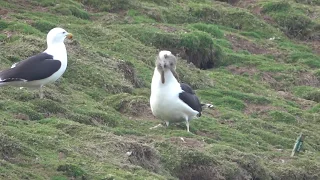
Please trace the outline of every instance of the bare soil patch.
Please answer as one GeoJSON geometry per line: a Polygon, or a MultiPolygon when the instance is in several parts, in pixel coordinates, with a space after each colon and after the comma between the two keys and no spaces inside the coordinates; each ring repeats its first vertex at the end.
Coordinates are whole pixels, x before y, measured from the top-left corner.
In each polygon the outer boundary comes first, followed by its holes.
{"type": "Polygon", "coordinates": [[[320,87],[320,82],[317,77],[312,74],[309,72],[302,72],[293,74],[293,77],[290,77],[290,81],[288,79],[284,78],[280,79],[282,80],[277,80],[276,77],[279,77],[283,75],[282,73],[262,72],[261,79],[263,81],[268,83],[273,88],[277,90],[286,90],[286,88],[290,88],[291,87],[287,87],[288,83],[290,82],[290,85],[295,86],[305,86],[320,87]]]}
{"type": "Polygon", "coordinates": [[[30,120],[29,116],[25,114],[21,113],[17,113],[19,114],[15,114],[14,117],[15,119],[26,120],[30,120]]]}
{"type": "Polygon", "coordinates": [[[269,50],[256,44],[255,43],[240,37],[235,36],[230,34],[229,34],[225,36],[227,37],[227,39],[232,43],[232,47],[234,51],[238,51],[245,50],[253,54],[269,54],[273,53],[269,50]]]}
{"type": "Polygon", "coordinates": [[[239,75],[246,74],[251,76],[259,73],[259,71],[254,67],[239,67],[232,65],[230,66],[227,67],[227,68],[230,72],[231,70],[231,73],[239,75]]]}
{"type": "Polygon", "coordinates": [[[40,6],[38,6],[33,3],[32,2],[32,1],[19,0],[15,0],[16,3],[14,3],[24,9],[29,8],[27,9],[32,9],[34,11],[47,12],[50,10],[46,7],[40,6]]]}
{"type": "Polygon", "coordinates": [[[218,135],[220,134],[215,134],[214,132],[204,131],[199,131],[195,132],[195,134],[206,137],[216,140],[221,140],[220,136],[218,135]]]}
{"type": "Polygon", "coordinates": [[[240,1],[241,0],[237,1],[234,5],[238,7],[245,8],[247,8],[254,5],[257,1],[258,0],[250,0],[240,1]]]}
{"type": "Polygon", "coordinates": [[[144,106],[143,104],[141,108],[137,107],[141,110],[138,110],[142,113],[136,114],[129,114],[128,118],[130,119],[139,120],[155,120],[157,119],[152,113],[150,106],[145,104],[144,106]]]}
{"type": "Polygon", "coordinates": [[[142,80],[138,79],[136,71],[134,68],[133,64],[130,63],[125,61],[121,61],[118,63],[118,67],[119,69],[123,74],[125,78],[126,79],[131,82],[134,87],[138,88],[143,86],[142,80]]]}
{"type": "Polygon", "coordinates": [[[178,147],[182,146],[190,148],[202,149],[205,145],[205,142],[200,141],[195,139],[189,138],[182,138],[176,137],[172,137],[169,139],[170,143],[180,146],[178,147]]]}
{"type": "Polygon", "coordinates": [[[192,164],[188,166],[182,166],[183,171],[179,172],[178,176],[180,180],[203,180],[221,180],[226,179],[219,173],[219,169],[215,166],[199,165],[194,165],[192,164]]]}
{"type": "Polygon", "coordinates": [[[320,39],[318,40],[310,41],[306,41],[302,43],[312,48],[313,52],[319,55],[320,55],[320,39]]]}
{"type": "Polygon", "coordinates": [[[293,101],[300,105],[301,108],[304,109],[308,109],[316,104],[316,102],[309,100],[308,100],[301,98],[296,97],[292,94],[289,92],[282,91],[278,91],[277,94],[288,100],[293,101]]]}
{"type": "Polygon", "coordinates": [[[274,110],[278,108],[269,105],[265,105],[251,104],[246,104],[245,114],[250,115],[256,114],[260,115],[264,115],[268,113],[270,110],[274,110]]]}
{"type": "Polygon", "coordinates": [[[160,168],[160,157],[157,151],[154,149],[146,145],[144,145],[137,143],[128,143],[128,149],[130,153],[130,154],[128,158],[129,162],[135,165],[137,165],[154,172],[158,172],[160,168]]]}
{"type": "Polygon", "coordinates": [[[319,87],[320,85],[320,83],[317,77],[312,74],[308,72],[305,72],[297,74],[297,80],[296,85],[302,86],[301,85],[316,87],[319,87]]]}
{"type": "Polygon", "coordinates": [[[169,26],[161,24],[156,24],[155,27],[157,27],[159,29],[164,31],[168,33],[176,32],[178,29],[174,27],[169,26]]]}
{"type": "Polygon", "coordinates": [[[119,108],[119,112],[126,114],[130,116],[142,118],[153,118],[152,112],[150,107],[148,103],[148,102],[143,101],[139,101],[131,100],[133,101],[128,100],[130,101],[123,101],[123,102],[120,109],[119,108]]]}

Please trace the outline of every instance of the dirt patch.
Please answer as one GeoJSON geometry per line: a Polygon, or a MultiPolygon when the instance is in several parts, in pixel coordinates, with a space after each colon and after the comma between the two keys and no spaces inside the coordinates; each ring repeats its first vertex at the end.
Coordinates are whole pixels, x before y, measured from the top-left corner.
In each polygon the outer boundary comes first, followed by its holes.
{"type": "Polygon", "coordinates": [[[281,73],[273,73],[267,72],[263,72],[261,76],[261,79],[262,81],[267,83],[270,84],[270,85],[273,89],[280,90],[282,87],[281,83],[276,80],[273,76],[281,73]]]}
{"type": "Polygon", "coordinates": [[[318,40],[319,41],[313,40],[315,41],[309,41],[301,42],[304,44],[312,48],[313,52],[319,55],[320,55],[320,41],[318,40]]]}
{"type": "Polygon", "coordinates": [[[150,106],[149,108],[149,103],[145,101],[137,99],[133,99],[135,100],[123,100],[121,103],[121,107],[119,108],[119,112],[126,114],[130,116],[139,117],[143,117],[148,118],[146,117],[151,117],[153,116],[151,110],[150,106]]]}
{"type": "Polygon", "coordinates": [[[249,115],[253,115],[255,114],[259,115],[263,115],[267,114],[270,110],[274,110],[277,108],[269,105],[265,105],[251,104],[246,104],[245,114],[249,115]]]}
{"type": "Polygon", "coordinates": [[[160,157],[158,152],[154,149],[146,145],[144,145],[137,143],[128,143],[127,146],[128,151],[127,153],[129,162],[135,165],[137,165],[154,172],[158,172],[160,168],[160,157]]]}
{"type": "Polygon", "coordinates": [[[11,163],[21,163],[27,160],[25,159],[21,159],[20,155],[27,155],[30,157],[34,157],[33,154],[30,149],[28,149],[24,146],[18,141],[13,138],[6,135],[7,134],[1,134],[0,132],[0,159],[2,159],[11,163]]]}
{"type": "Polygon", "coordinates": [[[29,116],[25,114],[19,113],[17,114],[15,114],[14,117],[15,119],[26,120],[30,120],[29,116]]]}
{"type": "Polygon", "coordinates": [[[247,8],[254,5],[257,1],[258,0],[248,0],[244,1],[239,1],[233,5],[235,5],[235,6],[243,8],[247,8]]]}
{"type": "Polygon", "coordinates": [[[261,10],[263,9],[259,6],[254,6],[252,10],[252,13],[256,15],[261,15],[261,10]]]}
{"type": "Polygon", "coordinates": [[[259,73],[259,71],[254,67],[239,67],[232,65],[230,66],[228,66],[227,69],[232,73],[237,75],[241,75],[246,74],[251,76],[259,73]]]}
{"type": "Polygon", "coordinates": [[[10,12],[6,9],[4,9],[0,8],[0,15],[1,17],[5,16],[10,12]]]}
{"type": "Polygon", "coordinates": [[[118,67],[119,69],[123,74],[125,78],[126,79],[131,82],[134,86],[134,87],[138,88],[143,86],[143,81],[142,81],[139,79],[138,79],[136,71],[134,68],[133,64],[129,62],[125,61],[121,61],[118,63],[118,67]]]}
{"type": "Polygon", "coordinates": [[[311,46],[313,50],[316,54],[320,55],[320,42],[318,41],[313,41],[315,42],[311,43],[311,46]]]}
{"type": "Polygon", "coordinates": [[[315,87],[319,87],[320,85],[320,83],[317,77],[312,74],[308,72],[302,72],[304,73],[300,73],[295,76],[298,77],[296,81],[295,85],[302,86],[302,85],[315,87]]]}
{"type": "Polygon", "coordinates": [[[289,92],[282,91],[278,91],[277,94],[283,97],[284,99],[296,102],[298,104],[299,104],[302,109],[308,109],[316,104],[316,102],[309,100],[308,100],[301,98],[296,97],[289,92]]]}
{"type": "Polygon", "coordinates": [[[20,7],[24,9],[28,8],[34,10],[32,11],[48,12],[49,12],[49,9],[47,7],[39,6],[34,3],[32,3],[32,1],[19,0],[15,0],[16,3],[15,4],[20,6],[20,7]]]}
{"type": "Polygon", "coordinates": [[[9,13],[12,12],[14,12],[14,10],[5,9],[0,7],[0,19],[4,20],[8,20],[12,19],[9,17],[9,13]]]}
{"type": "Polygon", "coordinates": [[[213,132],[205,131],[198,131],[196,132],[195,133],[195,134],[206,137],[216,140],[219,140],[217,141],[221,140],[221,137],[219,136],[220,135],[213,132]]]}
{"type": "Polygon", "coordinates": [[[198,140],[190,138],[182,138],[176,137],[172,137],[169,139],[170,143],[180,146],[178,147],[182,146],[190,148],[202,149],[205,145],[205,142],[202,142],[198,140]]]}
{"type": "Polygon", "coordinates": [[[216,167],[212,166],[200,165],[192,165],[192,164],[190,165],[185,167],[185,166],[182,167],[183,171],[179,173],[178,178],[181,180],[214,180],[221,180],[225,179],[224,177],[220,175],[219,171],[216,167]]]}
{"type": "Polygon", "coordinates": [[[320,82],[317,77],[312,74],[308,72],[303,72],[292,74],[292,77],[288,77],[284,75],[286,74],[280,73],[262,72],[261,76],[261,80],[264,82],[266,82],[271,85],[270,86],[276,90],[281,91],[285,91],[289,89],[293,86],[307,86],[318,87],[320,86],[320,82]]]}
{"type": "Polygon", "coordinates": [[[160,24],[156,24],[155,27],[157,27],[159,29],[168,33],[176,32],[178,29],[170,26],[160,24]]]}
{"type": "Polygon", "coordinates": [[[219,123],[222,124],[226,125],[231,128],[234,128],[235,126],[235,121],[233,120],[221,119],[223,120],[218,120],[219,123]]]}
{"type": "Polygon", "coordinates": [[[238,51],[245,50],[253,54],[270,54],[273,53],[269,50],[265,48],[261,47],[253,42],[250,41],[240,37],[235,36],[230,34],[229,34],[225,36],[227,37],[227,38],[232,44],[232,48],[234,51],[238,51]]]}
{"type": "Polygon", "coordinates": [[[189,152],[184,152],[181,158],[181,162],[180,166],[176,168],[176,172],[175,173],[178,178],[182,180],[214,180],[226,179],[220,174],[221,170],[219,167],[220,167],[218,163],[215,159],[209,156],[199,152],[195,151],[187,151],[189,152]]]}
{"type": "Polygon", "coordinates": [[[140,112],[143,112],[138,115],[131,116],[129,116],[133,114],[129,114],[128,118],[130,119],[139,120],[137,121],[141,120],[145,121],[145,120],[149,121],[150,120],[157,120],[157,119],[152,113],[151,108],[147,105],[146,104],[145,108],[146,109],[140,108],[144,110],[140,112]]]}

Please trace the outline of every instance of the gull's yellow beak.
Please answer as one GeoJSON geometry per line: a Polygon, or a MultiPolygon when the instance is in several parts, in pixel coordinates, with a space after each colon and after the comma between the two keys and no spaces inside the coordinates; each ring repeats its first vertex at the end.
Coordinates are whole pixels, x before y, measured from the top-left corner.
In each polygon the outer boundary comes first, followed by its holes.
{"type": "Polygon", "coordinates": [[[69,39],[72,39],[73,37],[74,36],[70,33],[68,33],[66,37],[69,39]]]}

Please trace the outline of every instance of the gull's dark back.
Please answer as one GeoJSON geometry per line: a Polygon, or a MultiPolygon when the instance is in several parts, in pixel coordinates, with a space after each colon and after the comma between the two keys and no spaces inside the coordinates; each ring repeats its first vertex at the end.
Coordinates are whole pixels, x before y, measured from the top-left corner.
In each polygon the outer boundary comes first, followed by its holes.
{"type": "Polygon", "coordinates": [[[190,107],[194,110],[198,111],[199,113],[198,115],[200,118],[202,110],[202,105],[199,100],[195,93],[189,85],[184,83],[180,83],[180,87],[184,91],[179,94],[179,98],[184,102],[190,107]]]}

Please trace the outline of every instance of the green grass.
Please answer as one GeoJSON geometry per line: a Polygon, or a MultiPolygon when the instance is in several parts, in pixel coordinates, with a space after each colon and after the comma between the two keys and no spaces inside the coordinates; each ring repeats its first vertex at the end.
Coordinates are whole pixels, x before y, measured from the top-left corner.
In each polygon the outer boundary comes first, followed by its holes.
{"type": "Polygon", "coordinates": [[[319,56],[310,45],[313,37],[317,37],[319,21],[315,18],[320,10],[316,0],[310,1],[295,0],[282,2],[273,0],[255,1],[252,7],[261,7],[261,15],[252,12],[251,6],[240,8],[228,4],[224,1],[194,0],[142,0],[126,1],[107,0],[63,1],[36,0],[25,2],[16,1],[0,1],[2,15],[0,21],[0,69],[9,68],[12,64],[44,50],[46,33],[55,26],[63,27],[74,35],[74,40],[65,42],[68,52],[68,69],[59,81],[44,88],[45,99],[38,99],[38,91],[11,87],[0,87],[0,177],[7,179],[47,179],[56,180],[79,179],[151,179],[319,179],[320,120],[319,91],[320,71],[319,56]],[[214,104],[215,108],[204,110],[201,117],[190,122],[190,133],[186,132],[185,123],[174,124],[156,129],[148,129],[162,122],[153,117],[149,107],[150,87],[156,53],[163,48],[179,55],[177,71],[182,82],[189,83],[194,89],[202,102],[214,104]],[[292,147],[301,132],[306,135],[302,151],[294,157],[290,157],[292,147]]]}
{"type": "Polygon", "coordinates": [[[317,27],[319,23],[308,16],[306,15],[308,11],[308,9],[303,10],[303,9],[299,7],[301,5],[297,5],[293,3],[278,1],[280,2],[272,2],[272,1],[264,4],[262,10],[263,13],[270,15],[277,24],[282,31],[290,37],[301,39],[307,39],[311,37],[313,33],[317,31],[317,27]]]}

